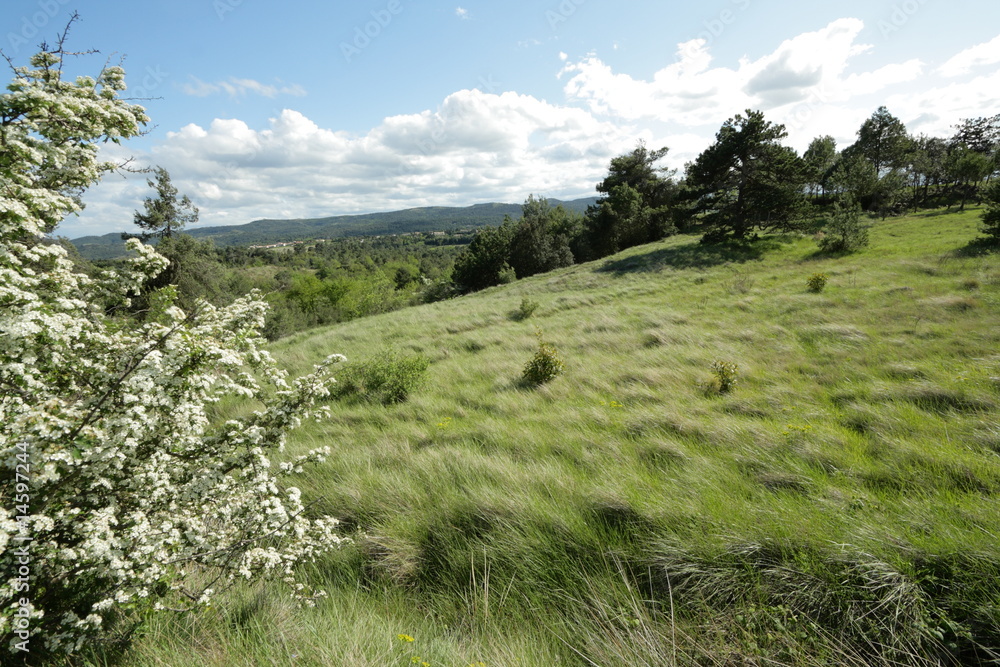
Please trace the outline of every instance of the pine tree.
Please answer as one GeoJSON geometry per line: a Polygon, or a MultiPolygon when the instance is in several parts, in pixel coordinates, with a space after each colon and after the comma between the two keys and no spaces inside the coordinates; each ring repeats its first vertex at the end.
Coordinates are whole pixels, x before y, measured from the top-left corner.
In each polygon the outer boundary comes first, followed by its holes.
{"type": "Polygon", "coordinates": [[[170,176],[166,169],[158,166],[154,170],[155,179],[147,179],[147,184],[156,190],[156,197],[146,197],[143,202],[144,213],[136,211],[134,215],[134,224],[145,231],[139,236],[144,241],[153,238],[170,238],[172,234],[182,229],[188,224],[193,224],[198,221],[199,211],[186,194],[178,200],[178,189],[172,185],[170,176]]]}

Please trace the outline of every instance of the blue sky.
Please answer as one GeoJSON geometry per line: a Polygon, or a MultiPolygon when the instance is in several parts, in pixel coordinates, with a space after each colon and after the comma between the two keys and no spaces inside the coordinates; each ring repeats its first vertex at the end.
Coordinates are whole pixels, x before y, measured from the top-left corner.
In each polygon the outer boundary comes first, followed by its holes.
{"type": "MultiPolygon", "coordinates": [[[[613,156],[629,150],[639,141],[671,148],[665,163],[678,169],[709,145],[721,122],[748,107],[788,126],[788,143],[801,151],[815,135],[830,134],[846,147],[862,121],[883,103],[913,131],[945,137],[961,118],[1000,113],[1000,4],[996,0],[805,3],[780,0],[720,0],[702,3],[582,0],[463,2],[397,0],[265,3],[261,0],[180,0],[148,3],[87,0],[7,0],[0,24],[0,48],[18,64],[24,63],[41,39],[52,41],[74,9],[82,16],[71,33],[70,47],[102,51],[74,62],[72,73],[96,73],[107,57],[124,58],[131,94],[142,98],[153,123],[147,135],[106,151],[108,158],[134,157],[139,165],[162,165],[201,209],[201,224],[239,224],[266,217],[309,217],[434,205],[466,205],[488,201],[522,202],[530,193],[562,198],[591,195],[613,156]]],[[[57,232],[70,237],[126,230],[148,189],[143,177],[110,176],[85,195],[86,211],[65,221],[57,232]]]]}

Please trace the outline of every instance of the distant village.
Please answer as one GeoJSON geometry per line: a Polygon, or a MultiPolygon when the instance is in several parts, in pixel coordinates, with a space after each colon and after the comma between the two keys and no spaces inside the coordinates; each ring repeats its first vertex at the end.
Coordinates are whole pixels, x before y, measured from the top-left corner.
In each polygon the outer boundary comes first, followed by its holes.
{"type": "MultiPolygon", "coordinates": [[[[300,240],[247,246],[250,249],[272,249],[288,247],[306,243],[311,244],[321,243],[327,241],[327,239],[312,239],[310,240],[300,240]]],[[[433,231],[429,232],[407,232],[400,234],[393,234],[388,236],[415,236],[436,237],[443,237],[447,233],[443,231],[433,231]]],[[[471,228],[458,230],[457,233],[469,233],[474,230],[471,228]]],[[[364,237],[359,237],[360,242],[364,243],[364,237]]],[[[381,234],[370,238],[381,238],[381,234]]]]}
{"type": "MultiPolygon", "coordinates": [[[[305,243],[307,241],[297,240],[296,241],[280,242],[270,244],[258,245],[253,245],[247,246],[251,249],[272,249],[293,246],[305,243]]],[[[325,239],[317,239],[309,241],[309,243],[313,243],[325,241],[325,239]]]]}

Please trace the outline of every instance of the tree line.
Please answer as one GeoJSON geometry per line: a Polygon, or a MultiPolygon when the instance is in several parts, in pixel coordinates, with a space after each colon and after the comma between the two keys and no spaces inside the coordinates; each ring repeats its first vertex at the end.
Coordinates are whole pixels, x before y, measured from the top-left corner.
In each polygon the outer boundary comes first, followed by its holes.
{"type": "MultiPolygon", "coordinates": [[[[833,136],[815,137],[801,155],[782,141],[788,137],[785,126],[767,121],[761,111],[748,110],[723,122],[711,145],[684,167],[683,175],[660,165],[668,148],[651,149],[641,142],[630,152],[611,159],[607,175],[596,187],[601,197],[582,214],[530,195],[518,220],[507,215],[502,225],[482,228],[473,235],[440,237],[429,234],[341,239],[303,244],[279,250],[241,247],[218,248],[182,233],[185,225],[197,221],[198,209],[170,183],[169,173],[158,167],[148,182],[156,195],[146,198],[133,220],[143,233],[122,235],[157,241],[159,252],[170,260],[169,268],[147,283],[134,301],[132,311],[143,313],[158,290],[174,285],[182,307],[191,307],[200,297],[219,306],[255,288],[265,292],[272,309],[264,332],[273,339],[298,330],[453,296],[606,256],[680,232],[700,232],[704,243],[751,242],[763,232],[819,230],[823,251],[847,252],[868,244],[863,214],[884,217],[922,208],[946,206],[963,210],[969,201],[1000,201],[1000,191],[987,186],[1000,166],[1000,115],[963,119],[948,138],[909,135],[903,123],[882,106],[861,124],[854,143],[839,151],[833,136]]],[[[1000,238],[1000,230],[990,228],[987,217],[986,237],[1000,238]]]]}
{"type": "MultiPolygon", "coordinates": [[[[583,214],[575,214],[529,196],[519,220],[508,219],[500,226],[481,229],[457,260],[451,276],[460,291],[472,291],[568,265],[596,259],[682,231],[701,231],[703,242],[750,242],[762,232],[799,230],[819,226],[824,228],[823,250],[850,251],[868,242],[862,212],[881,218],[923,208],[946,206],[963,210],[968,202],[985,198],[1000,207],[1000,192],[990,180],[1000,167],[1000,115],[963,119],[949,138],[909,135],[903,122],[882,106],[861,124],[855,142],[839,151],[833,136],[815,137],[801,155],[781,142],[788,136],[784,125],[767,121],[761,111],[748,110],[725,121],[715,136],[715,141],[684,169],[683,176],[657,165],[668,153],[667,147],[651,150],[641,143],[631,152],[611,159],[607,177],[596,186],[601,198],[583,214]]],[[[984,231],[989,238],[1000,237],[994,218],[984,216],[984,231]]]]}

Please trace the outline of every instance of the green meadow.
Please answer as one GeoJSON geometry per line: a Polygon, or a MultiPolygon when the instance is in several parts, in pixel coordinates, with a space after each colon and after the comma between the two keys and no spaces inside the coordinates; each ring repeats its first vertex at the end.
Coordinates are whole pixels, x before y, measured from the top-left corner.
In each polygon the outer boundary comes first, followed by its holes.
{"type": "MultiPolygon", "coordinates": [[[[869,248],[846,256],[822,256],[810,235],[772,235],[742,247],[700,244],[696,235],[684,235],[459,298],[294,334],[271,345],[272,353],[295,375],[335,352],[357,365],[387,352],[427,358],[426,382],[396,405],[335,399],[330,420],[303,425],[289,444],[289,456],[330,444],[334,455],[296,480],[313,511],[339,517],[353,542],[317,563],[302,565],[309,581],[330,593],[315,608],[297,609],[278,583],[234,590],[197,616],[154,615],[124,662],[128,665],[746,665],[997,664],[1000,649],[1000,256],[976,246],[979,209],[959,213],[928,212],[875,222],[869,248]],[[556,348],[565,372],[539,387],[522,383],[521,372],[539,347],[539,338],[556,348]],[[713,362],[735,363],[735,385],[722,392],[713,362]],[[806,281],[819,272],[828,278],[822,291],[810,291],[806,281]],[[527,318],[518,312],[524,301],[538,303],[527,318]]],[[[254,406],[231,402],[219,407],[220,419],[254,406]]]]}

